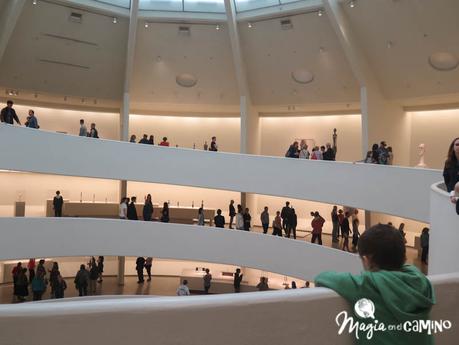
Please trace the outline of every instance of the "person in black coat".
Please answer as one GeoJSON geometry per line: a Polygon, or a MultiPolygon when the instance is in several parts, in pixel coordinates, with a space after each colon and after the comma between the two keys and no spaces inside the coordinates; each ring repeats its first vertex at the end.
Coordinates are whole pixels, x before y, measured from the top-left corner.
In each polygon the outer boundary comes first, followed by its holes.
{"type": "Polygon", "coordinates": [[[291,208],[291,209],[288,216],[288,222],[287,237],[290,238],[290,234],[293,233],[293,238],[296,239],[296,234],[297,220],[297,216],[295,212],[295,209],[291,208]]]}
{"type": "Polygon", "coordinates": [[[234,200],[232,200],[230,201],[229,210],[229,215],[230,219],[229,226],[230,229],[233,229],[233,226],[232,226],[234,218],[236,215],[236,211],[234,205],[234,200]]]}
{"type": "Polygon", "coordinates": [[[62,217],[62,213],[63,203],[64,203],[63,198],[60,194],[60,191],[56,191],[56,195],[53,199],[53,206],[55,214],[55,217],[62,217]]]}
{"type": "Polygon", "coordinates": [[[288,231],[288,221],[291,210],[290,206],[289,208],[290,203],[287,201],[285,206],[282,208],[281,213],[282,223],[282,227],[285,233],[286,235],[288,231]]]}
{"type": "Polygon", "coordinates": [[[445,184],[448,192],[454,191],[455,186],[459,181],[459,137],[454,139],[450,145],[448,150],[447,159],[445,163],[443,174],[445,184]]]}
{"type": "Polygon", "coordinates": [[[169,206],[167,202],[164,202],[163,207],[161,211],[161,222],[163,222],[168,223],[170,219],[169,216],[169,206]]]}
{"type": "Polygon", "coordinates": [[[136,269],[138,277],[138,282],[136,283],[143,283],[144,281],[143,271],[145,263],[145,258],[143,257],[138,257],[136,261],[136,269]]]}
{"type": "Polygon", "coordinates": [[[335,161],[335,153],[333,149],[332,150],[331,145],[332,144],[328,143],[326,145],[326,150],[323,154],[323,160],[335,161]]]}
{"type": "Polygon", "coordinates": [[[235,273],[234,274],[234,279],[233,284],[235,292],[238,293],[240,292],[240,288],[241,282],[243,278],[243,274],[239,273],[242,271],[238,268],[237,268],[235,273]]]}
{"type": "Polygon", "coordinates": [[[7,102],[7,107],[6,107],[1,110],[0,117],[0,121],[3,122],[10,124],[13,124],[13,119],[17,124],[21,125],[20,121],[15,111],[12,107],[13,105],[13,101],[9,100],[7,102]]]}
{"type": "Polygon", "coordinates": [[[217,211],[217,216],[214,217],[214,219],[215,227],[222,228],[224,228],[225,222],[225,217],[221,215],[222,211],[223,210],[219,209],[217,211]]]}
{"type": "Polygon", "coordinates": [[[153,206],[150,193],[149,195],[148,193],[146,200],[145,198],[145,203],[143,209],[143,220],[146,221],[151,221],[153,212],[153,206]]]}
{"type": "Polygon", "coordinates": [[[134,195],[131,199],[131,203],[129,205],[128,203],[127,212],[127,218],[130,220],[138,220],[137,212],[135,204],[136,200],[136,198],[134,195]]]}

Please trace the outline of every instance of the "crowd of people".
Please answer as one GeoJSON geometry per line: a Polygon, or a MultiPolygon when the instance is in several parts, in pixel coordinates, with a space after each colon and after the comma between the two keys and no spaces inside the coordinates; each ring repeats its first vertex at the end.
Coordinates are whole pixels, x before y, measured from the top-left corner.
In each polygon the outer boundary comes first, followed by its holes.
{"type": "Polygon", "coordinates": [[[392,147],[388,147],[385,141],[381,141],[380,145],[376,144],[377,143],[373,144],[371,151],[368,151],[366,157],[364,161],[366,163],[386,165],[393,165],[393,161],[394,157],[392,147]]]}
{"type": "Polygon", "coordinates": [[[314,146],[311,152],[309,152],[309,148],[305,140],[301,140],[301,142],[295,141],[291,144],[285,154],[285,157],[290,158],[308,159],[317,160],[324,160],[335,161],[336,157],[336,149],[332,148],[330,143],[328,143],[324,146],[314,146]]]}
{"type": "MultiPolygon", "coordinates": [[[[13,281],[13,294],[18,302],[26,301],[31,291],[33,301],[42,300],[43,295],[49,286],[50,292],[50,298],[54,299],[64,298],[65,291],[67,288],[67,284],[60,272],[58,262],[53,262],[52,268],[47,270],[45,267],[45,260],[41,259],[36,265],[36,259],[30,258],[27,267],[23,267],[22,263],[18,262],[11,272],[13,281]]],[[[96,282],[101,283],[104,269],[104,256],[99,256],[97,260],[93,256],[88,264],[89,271],[85,264],[81,264],[80,269],[76,274],[74,281],[75,289],[79,291],[79,296],[85,296],[89,294],[94,295],[96,292],[96,282]]]]}

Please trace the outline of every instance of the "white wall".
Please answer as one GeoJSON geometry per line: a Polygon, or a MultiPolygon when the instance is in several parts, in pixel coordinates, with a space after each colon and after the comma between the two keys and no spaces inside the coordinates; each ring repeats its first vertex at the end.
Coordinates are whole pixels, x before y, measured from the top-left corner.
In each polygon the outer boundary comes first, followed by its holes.
{"type": "Polygon", "coordinates": [[[107,256],[149,256],[161,258],[210,262],[247,267],[295,277],[311,281],[320,272],[330,270],[357,273],[361,270],[360,260],[357,255],[310,243],[243,231],[168,223],[86,218],[53,218],[0,218],[0,260],[11,260],[19,258],[36,257],[88,256],[96,254],[107,256]],[[306,262],[314,262],[314,265],[305,265],[306,262]],[[282,256],[281,261],[277,256],[282,256]]]}
{"type": "Polygon", "coordinates": [[[428,222],[429,216],[429,186],[442,178],[439,170],[405,168],[392,166],[292,159],[277,157],[256,156],[219,152],[207,152],[199,150],[170,148],[80,137],[11,126],[2,124],[0,128],[0,145],[16,147],[14,151],[8,150],[0,150],[0,169],[46,173],[134,181],[141,181],[271,195],[329,203],[336,203],[428,222]],[[83,165],[80,157],[83,152],[85,157],[83,165]],[[301,177],[297,182],[295,176],[301,177]]]}
{"type": "Polygon", "coordinates": [[[336,128],[338,136],[337,145],[338,149],[337,160],[346,161],[355,161],[363,159],[361,151],[361,120],[360,115],[333,115],[329,116],[312,116],[290,117],[260,117],[262,138],[261,145],[261,154],[265,155],[284,156],[286,151],[295,139],[314,139],[317,146],[325,145],[328,142],[332,144],[333,129],[336,128]]]}
{"type": "MultiPolygon", "coordinates": [[[[79,122],[83,118],[89,131],[90,123],[96,123],[96,127],[101,138],[112,139],[119,139],[119,114],[115,113],[94,112],[75,110],[70,110],[47,108],[41,107],[25,106],[17,104],[14,104],[14,108],[22,124],[24,124],[28,115],[29,108],[30,109],[34,110],[41,130],[46,130],[64,132],[71,134],[78,135],[80,126],[79,122]]],[[[81,157],[83,161],[85,157],[81,157]]]]}
{"type": "Polygon", "coordinates": [[[429,250],[429,274],[439,274],[459,272],[459,252],[458,248],[459,240],[459,215],[456,214],[455,206],[450,201],[448,193],[440,188],[440,184],[434,184],[431,189],[431,224],[429,250]]]}
{"type": "Polygon", "coordinates": [[[421,111],[407,113],[411,116],[412,126],[411,148],[410,161],[412,166],[417,165],[419,161],[418,154],[418,145],[423,142],[426,146],[425,162],[429,168],[443,169],[447,154],[448,149],[453,139],[459,137],[459,133],[457,123],[459,116],[459,109],[451,109],[447,110],[421,111]]]}
{"type": "Polygon", "coordinates": [[[210,145],[211,137],[216,135],[219,150],[226,152],[239,152],[240,142],[240,118],[223,117],[219,118],[201,117],[154,116],[152,115],[130,115],[130,128],[129,135],[135,134],[138,142],[143,134],[154,135],[156,145],[160,142],[165,135],[172,146],[176,146],[190,148],[195,144],[197,149],[202,149],[205,141],[210,145]]]}

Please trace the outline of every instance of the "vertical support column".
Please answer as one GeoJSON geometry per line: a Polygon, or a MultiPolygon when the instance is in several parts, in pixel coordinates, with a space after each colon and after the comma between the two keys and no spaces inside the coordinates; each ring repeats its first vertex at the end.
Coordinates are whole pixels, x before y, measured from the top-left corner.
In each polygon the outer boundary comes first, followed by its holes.
{"type": "Polygon", "coordinates": [[[5,3],[4,7],[0,15],[0,61],[1,61],[6,50],[9,41],[26,2],[26,0],[17,0],[11,1],[4,1],[5,3]]]}
{"type": "Polygon", "coordinates": [[[324,5],[327,16],[339,40],[351,68],[360,85],[362,128],[362,159],[373,143],[378,143],[384,140],[393,147],[394,153],[394,161],[398,164],[409,165],[410,135],[410,122],[408,116],[400,105],[389,101],[385,98],[375,74],[366,58],[364,51],[360,45],[359,40],[353,31],[352,26],[343,8],[343,4],[338,0],[324,0],[324,5]]]}
{"type": "MultiPolygon", "coordinates": [[[[242,55],[240,40],[236,18],[236,12],[233,0],[225,0],[225,6],[232,53],[240,97],[240,152],[248,154],[260,154],[260,139],[259,116],[255,109],[253,108],[250,95],[247,78],[246,67],[242,55]]],[[[246,193],[241,193],[241,206],[250,208],[252,213],[256,213],[256,196],[246,193]]]]}
{"type": "MultiPolygon", "coordinates": [[[[130,87],[131,79],[134,63],[136,36],[138,21],[139,0],[131,0],[129,31],[127,46],[126,65],[123,96],[122,105],[120,111],[120,140],[124,141],[128,141],[129,137],[129,125],[130,103],[130,87]]],[[[118,285],[124,285],[125,267],[125,256],[118,256],[118,285]]],[[[119,193],[120,199],[127,196],[127,180],[121,180],[120,182],[119,193]]]]}

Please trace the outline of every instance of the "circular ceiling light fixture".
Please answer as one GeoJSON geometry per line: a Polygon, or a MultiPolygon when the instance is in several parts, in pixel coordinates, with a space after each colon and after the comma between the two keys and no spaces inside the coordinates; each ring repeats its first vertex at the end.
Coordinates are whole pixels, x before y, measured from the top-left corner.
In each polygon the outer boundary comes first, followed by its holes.
{"type": "Polygon", "coordinates": [[[442,71],[450,71],[456,69],[459,64],[459,60],[456,56],[451,53],[447,52],[436,52],[432,54],[431,54],[428,60],[431,67],[437,70],[442,71]]]}
{"type": "Polygon", "coordinates": [[[319,17],[323,16],[323,11],[321,10],[319,10],[317,14],[318,14],[319,17]]]}
{"type": "Polygon", "coordinates": [[[294,81],[301,84],[307,84],[313,81],[314,79],[314,75],[309,71],[305,69],[297,69],[291,73],[291,76],[294,81]]]}
{"type": "Polygon", "coordinates": [[[194,75],[187,73],[183,73],[176,76],[176,82],[179,86],[186,87],[192,87],[196,85],[197,83],[197,79],[194,75]]]}

